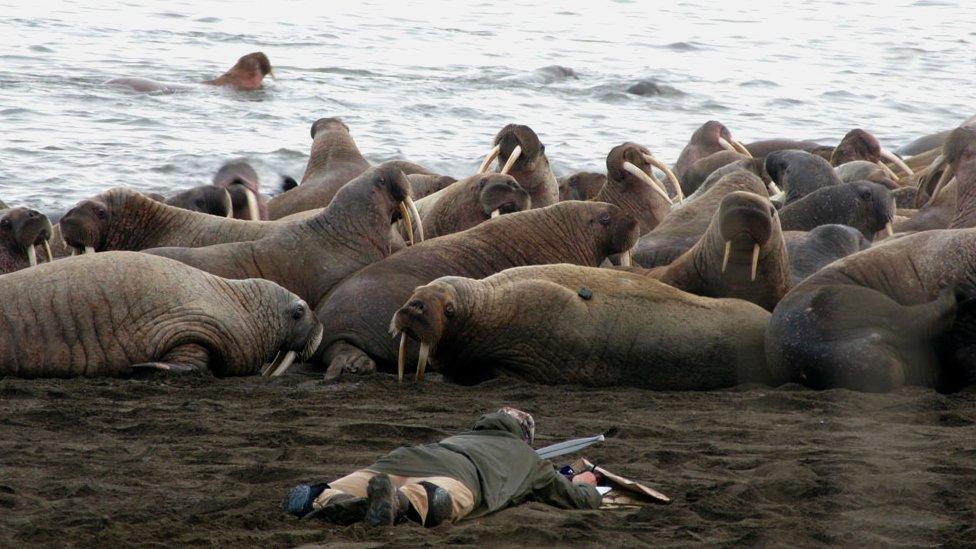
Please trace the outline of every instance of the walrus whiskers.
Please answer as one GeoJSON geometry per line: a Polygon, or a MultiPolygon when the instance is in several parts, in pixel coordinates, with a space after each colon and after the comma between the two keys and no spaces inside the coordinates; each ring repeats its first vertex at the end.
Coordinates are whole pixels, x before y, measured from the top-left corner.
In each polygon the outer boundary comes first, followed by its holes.
{"type": "Polygon", "coordinates": [[[913,170],[899,157],[890,151],[883,147],[881,147],[880,153],[882,157],[890,161],[897,166],[903,171],[910,177],[915,175],[913,170]]]}
{"type": "Polygon", "coordinates": [[[252,190],[246,187],[244,188],[250,220],[255,221],[260,220],[260,216],[259,211],[257,198],[252,190]]]}
{"type": "Polygon", "coordinates": [[[37,261],[36,252],[33,245],[29,245],[26,250],[29,263],[31,267],[37,266],[37,261]]]}
{"type": "Polygon", "coordinates": [[[416,376],[416,380],[419,381],[423,380],[426,367],[430,351],[430,343],[425,342],[421,342],[416,376]]]}
{"type": "Polygon", "coordinates": [[[684,196],[679,181],[673,172],[662,162],[652,155],[648,154],[644,154],[643,156],[646,161],[663,172],[668,178],[671,183],[675,187],[679,203],[683,202],[684,196]]]}
{"type": "Polygon", "coordinates": [[[667,193],[660,187],[660,183],[650,176],[645,172],[631,162],[623,162],[622,168],[633,175],[646,182],[651,188],[665,199],[669,205],[673,203],[667,193]]]}
{"type": "Polygon", "coordinates": [[[483,161],[478,171],[479,174],[483,174],[487,172],[490,165],[498,156],[500,153],[500,145],[495,145],[497,146],[493,147],[483,161]]]}
{"type": "Polygon", "coordinates": [[[508,174],[508,173],[522,154],[522,148],[520,145],[516,145],[508,159],[500,172],[502,174],[508,174]]]}
{"type": "Polygon", "coordinates": [[[398,355],[398,382],[402,383],[405,369],[405,360],[407,340],[407,335],[405,331],[400,334],[400,339],[398,355]]]}

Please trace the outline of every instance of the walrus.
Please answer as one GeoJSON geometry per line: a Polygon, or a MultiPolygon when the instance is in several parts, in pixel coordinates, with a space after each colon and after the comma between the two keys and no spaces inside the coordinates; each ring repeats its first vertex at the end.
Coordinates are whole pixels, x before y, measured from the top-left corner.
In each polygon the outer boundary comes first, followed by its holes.
{"type": "Polygon", "coordinates": [[[45,254],[47,262],[53,261],[51,250],[49,243],[53,233],[53,228],[48,218],[36,210],[20,207],[0,209],[0,274],[5,274],[38,265],[37,252],[34,246],[41,246],[45,254]]]}
{"type": "MultiPolygon", "coordinates": [[[[468,384],[499,375],[516,377],[533,383],[553,384],[574,383],[590,386],[627,386],[658,390],[708,390],[768,379],[764,362],[763,336],[770,314],[754,304],[732,299],[713,299],[691,295],[647,277],[604,269],[561,264],[509,269],[482,280],[454,276],[442,277],[413,291],[392,317],[389,330],[403,342],[419,340],[421,348],[416,377],[423,379],[427,362],[450,379],[468,384]]],[[[405,367],[406,355],[402,353],[398,364],[405,367]]]]}
{"type": "MultiPolygon", "coordinates": [[[[976,227],[976,126],[960,126],[952,131],[946,139],[941,154],[931,163],[930,174],[941,170],[942,174],[933,192],[933,196],[937,198],[949,193],[955,193],[955,210],[947,228],[963,228],[976,227]]],[[[930,204],[936,200],[930,199],[930,204]]]]}
{"type": "Polygon", "coordinates": [[[976,278],[976,229],[926,231],[887,241],[828,265],[799,284],[782,300],[773,313],[766,336],[767,357],[773,374],[780,381],[797,381],[814,388],[842,387],[864,391],[888,391],[904,385],[922,385],[947,390],[975,381],[976,366],[966,348],[972,346],[972,283],[976,278]],[[962,332],[964,340],[958,349],[951,349],[954,332],[962,332]]]}
{"type": "MultiPolygon", "coordinates": [[[[953,130],[949,129],[920,137],[901,147],[897,151],[898,154],[905,156],[914,156],[936,149],[940,149],[943,145],[945,140],[953,130]]],[[[976,124],[976,114],[961,123],[960,126],[968,126],[976,124]]]]}
{"type": "Polygon", "coordinates": [[[260,192],[260,185],[257,173],[250,164],[242,160],[236,160],[225,163],[218,171],[213,178],[213,185],[227,189],[233,203],[233,217],[237,219],[254,220],[268,220],[267,203],[264,197],[260,192]]]}
{"type": "Polygon", "coordinates": [[[791,285],[789,257],[776,210],[768,198],[748,192],[736,191],[724,196],[707,229],[695,245],[671,263],[651,270],[649,275],[671,286],[699,296],[737,298],[752,302],[770,311],[787,292],[791,285]]]}
{"type": "Polygon", "coordinates": [[[792,285],[795,285],[834,261],[869,248],[871,244],[858,229],[844,225],[836,224],[825,224],[808,231],[785,231],[784,236],[789,256],[792,285]]]}
{"type": "Polygon", "coordinates": [[[801,150],[807,152],[812,152],[815,150],[824,148],[824,146],[812,140],[797,140],[789,139],[776,138],[772,139],[760,140],[743,145],[753,157],[766,157],[772,152],[784,150],[801,150]]]}
{"type": "Polygon", "coordinates": [[[780,210],[780,220],[783,230],[792,231],[808,231],[825,224],[842,224],[856,228],[869,240],[873,240],[876,233],[885,229],[889,235],[893,233],[892,225],[895,214],[894,200],[889,190],[880,185],[866,181],[823,187],[787,205],[780,210]]]}
{"type": "Polygon", "coordinates": [[[509,175],[491,173],[480,175],[475,175],[457,182],[416,202],[416,207],[427,239],[463,231],[502,214],[507,214],[530,209],[530,201],[528,193],[509,175]]]}
{"type": "Polygon", "coordinates": [[[221,217],[234,217],[233,201],[226,188],[213,185],[201,185],[176,193],[164,201],[165,204],[183,209],[221,217]]]}
{"type": "MultiPolygon", "coordinates": [[[[230,69],[218,77],[213,79],[203,81],[202,84],[233,88],[242,91],[253,91],[261,88],[264,76],[268,75],[275,76],[269,60],[263,52],[254,52],[241,57],[230,69]]],[[[188,88],[187,86],[163,83],[145,78],[118,78],[107,81],[106,85],[129,88],[134,91],[143,92],[173,92],[188,88]]]]}
{"type": "Polygon", "coordinates": [[[125,376],[141,370],[183,371],[208,370],[219,377],[254,374],[280,350],[293,360],[299,355],[305,359],[316,349],[323,330],[306,303],[273,282],[256,279],[233,281],[222,279],[172,260],[135,252],[113,252],[69,258],[3,276],[0,297],[4,304],[0,317],[5,328],[0,337],[0,375],[27,378],[125,376]]]}
{"type": "Polygon", "coordinates": [[[559,201],[558,183],[552,170],[545,152],[545,147],[532,129],[524,125],[508,124],[499,131],[494,140],[494,146],[482,162],[479,173],[487,173],[491,163],[497,159],[500,173],[511,175],[530,196],[532,208],[541,208],[554,204],[559,201]]]}
{"type": "Polygon", "coordinates": [[[841,181],[831,164],[821,157],[804,151],[796,150],[780,150],[769,153],[765,158],[765,170],[780,189],[785,192],[784,204],[790,204],[816,190],[828,186],[841,184],[841,181]]]}
{"type": "Polygon", "coordinates": [[[54,254],[59,257],[70,252],[86,253],[113,250],[127,250],[134,251],[163,246],[195,247],[221,243],[253,240],[261,237],[278,225],[272,222],[245,221],[208,215],[166,205],[132,189],[120,187],[112,189],[80,202],[63,215],[55,231],[65,246],[54,254]]]}
{"type": "Polygon", "coordinates": [[[876,164],[863,160],[857,160],[842,164],[834,169],[841,181],[847,183],[864,180],[870,181],[874,183],[880,184],[894,191],[901,188],[897,180],[891,178],[887,170],[876,164]]]}
{"type": "Polygon", "coordinates": [[[594,199],[606,183],[607,179],[606,174],[594,172],[581,171],[557,179],[559,190],[559,201],[574,200],[580,200],[585,201],[594,199]]]}
{"type": "MultiPolygon", "coordinates": [[[[914,171],[899,157],[882,146],[875,136],[864,130],[858,128],[848,132],[834,150],[830,159],[831,165],[835,167],[856,160],[863,160],[878,164],[883,169],[891,171],[882,161],[882,159],[889,161],[903,171],[909,177],[914,176],[914,171]]],[[[892,170],[888,175],[895,180],[899,180],[897,175],[892,170]]]]}
{"type": "Polygon", "coordinates": [[[440,190],[448,186],[457,181],[457,179],[451,176],[444,175],[417,173],[406,175],[410,183],[411,192],[411,196],[415,202],[440,190]]]}
{"type": "Polygon", "coordinates": [[[629,250],[637,237],[638,223],[616,206],[595,202],[566,201],[551,206],[501,216],[483,223],[469,230],[429,240],[396,253],[359,271],[341,283],[326,296],[315,310],[324,324],[326,336],[320,354],[323,363],[329,367],[325,377],[336,377],[343,371],[367,371],[379,366],[391,370],[397,356],[396,342],[391,340],[387,331],[389,320],[415,288],[441,276],[454,275],[481,278],[513,266],[567,262],[597,266],[609,256],[629,250]]]}
{"type": "Polygon", "coordinates": [[[719,180],[729,174],[738,171],[743,171],[751,173],[761,179],[767,186],[767,191],[770,196],[778,195],[781,191],[775,184],[765,169],[765,157],[756,157],[752,158],[746,158],[732,162],[716,169],[709,175],[691,195],[686,198],[691,199],[696,199],[710,189],[719,180]]]}
{"type": "Polygon", "coordinates": [[[651,268],[669,264],[694,246],[710,225],[715,212],[719,209],[722,201],[727,194],[737,191],[746,191],[768,198],[768,194],[765,183],[752,173],[739,170],[725,176],[700,195],[690,197],[683,203],[672,208],[670,214],[653,230],[640,238],[636,244],[632,254],[634,263],[646,268],[651,268]]]}
{"type": "Polygon", "coordinates": [[[722,167],[737,161],[751,158],[736,151],[720,150],[696,161],[690,165],[681,178],[680,183],[683,194],[686,196],[693,194],[714,171],[722,167]]]}
{"type": "MultiPolygon", "coordinates": [[[[612,148],[606,157],[607,182],[595,198],[596,201],[614,204],[636,219],[639,225],[639,235],[643,235],[654,229],[671,211],[672,201],[665,188],[653,175],[651,167],[658,167],[674,178],[673,174],[644,147],[635,143],[627,142],[612,148]]],[[[676,179],[671,182],[680,189],[676,179]]]]}
{"type": "Polygon", "coordinates": [[[407,212],[410,207],[409,183],[404,174],[389,165],[370,169],[343,186],[323,213],[306,220],[281,224],[260,239],[201,247],[169,247],[149,249],[146,253],[167,257],[215,275],[230,279],[262,278],[276,282],[309,303],[317,304],[326,293],[339,282],[365,266],[391,255],[391,222],[396,213],[407,212]]]}
{"type": "Polygon", "coordinates": [[[680,179],[691,165],[698,160],[721,150],[727,150],[741,153],[746,156],[752,156],[744,146],[733,138],[729,129],[719,122],[713,120],[705,123],[693,133],[688,143],[683,149],[672,169],[675,175],[680,179]]]}

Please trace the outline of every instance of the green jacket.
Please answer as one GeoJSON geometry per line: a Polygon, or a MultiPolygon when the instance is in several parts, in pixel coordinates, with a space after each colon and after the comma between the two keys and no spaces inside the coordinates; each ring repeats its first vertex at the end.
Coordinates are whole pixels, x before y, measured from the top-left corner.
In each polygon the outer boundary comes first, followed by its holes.
{"type": "Polygon", "coordinates": [[[550,462],[542,460],[521,438],[521,428],[518,422],[507,414],[497,412],[482,416],[472,429],[433,444],[402,447],[381,458],[367,469],[381,473],[412,477],[445,476],[459,480],[469,488],[474,496],[476,506],[470,516],[476,517],[529,500],[542,502],[561,508],[594,509],[600,507],[601,497],[594,487],[586,485],[576,485],[560,474],[550,462]]]}

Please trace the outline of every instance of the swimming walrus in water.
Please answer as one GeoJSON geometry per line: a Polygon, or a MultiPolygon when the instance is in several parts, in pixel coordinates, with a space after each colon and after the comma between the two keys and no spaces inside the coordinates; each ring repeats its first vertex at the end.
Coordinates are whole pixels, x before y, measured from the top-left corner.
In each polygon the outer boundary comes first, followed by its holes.
{"type": "Polygon", "coordinates": [[[825,266],[839,259],[869,248],[871,244],[858,229],[844,225],[836,224],[825,224],[808,231],[785,231],[784,236],[790,260],[790,271],[793,285],[797,284],[825,266]]]}
{"type": "MultiPolygon", "coordinates": [[[[547,265],[509,269],[482,280],[452,276],[440,278],[413,291],[392,318],[389,330],[402,341],[413,340],[422,343],[416,376],[422,379],[427,361],[450,379],[471,384],[500,374],[543,384],[576,383],[591,386],[628,386],[659,390],[706,390],[732,386],[743,382],[767,380],[762,339],[770,314],[754,304],[732,299],[714,299],[691,295],[652,279],[630,273],[572,265],[547,265]]],[[[399,360],[405,367],[406,355],[399,360]]]]}
{"type": "MultiPolygon", "coordinates": [[[[509,175],[491,173],[475,175],[452,184],[415,202],[424,230],[425,239],[433,238],[466,230],[497,216],[530,209],[530,201],[528,193],[509,175]]],[[[403,236],[407,236],[404,229],[403,236]]]]}
{"type": "Polygon", "coordinates": [[[321,337],[321,326],[306,303],[273,282],[257,279],[234,281],[222,279],[169,259],[134,252],[111,252],[70,258],[2,276],[0,286],[0,301],[4,302],[0,320],[5,328],[0,337],[0,376],[30,377],[125,376],[142,369],[170,371],[207,370],[218,376],[253,374],[280,350],[294,359],[295,355],[310,356],[321,337]]]}
{"type": "Polygon", "coordinates": [[[727,150],[740,153],[746,156],[752,156],[744,146],[733,138],[729,129],[719,122],[713,120],[707,122],[697,129],[681,152],[678,159],[672,167],[672,171],[680,180],[693,163],[714,153],[723,150],[727,150]]]}
{"type": "Polygon", "coordinates": [[[782,229],[789,231],[808,231],[825,224],[842,224],[856,228],[869,240],[873,240],[876,234],[884,229],[889,235],[893,233],[893,224],[895,213],[895,206],[891,191],[880,185],[866,181],[826,186],[814,191],[782,208],[779,213],[782,229]]]}
{"type": "Polygon", "coordinates": [[[594,172],[581,171],[557,179],[559,190],[559,201],[574,200],[580,200],[584,201],[594,199],[606,183],[607,179],[606,174],[594,172]]]}
{"type": "Polygon", "coordinates": [[[491,163],[498,159],[499,173],[511,175],[530,196],[532,208],[542,208],[559,202],[559,192],[558,183],[545,153],[545,146],[541,142],[537,134],[528,126],[515,124],[508,124],[499,131],[494,140],[494,146],[483,161],[478,173],[487,173],[491,163]]]}
{"type": "Polygon", "coordinates": [[[53,228],[48,218],[36,210],[23,207],[7,208],[3,207],[0,211],[0,275],[38,265],[36,246],[40,246],[44,252],[47,261],[51,263],[53,259],[49,242],[53,233],[53,228]]]}
{"type": "Polygon", "coordinates": [[[266,199],[260,192],[260,185],[257,173],[250,164],[242,160],[236,160],[224,164],[213,177],[213,185],[227,189],[232,201],[233,211],[233,217],[237,219],[254,220],[267,220],[268,216],[266,199]]]}
{"type": "Polygon", "coordinates": [[[276,282],[309,303],[317,304],[324,295],[339,282],[365,266],[391,254],[391,224],[395,213],[408,214],[410,185],[403,173],[389,166],[369,169],[342,187],[325,211],[310,219],[280,224],[261,238],[249,241],[228,243],[196,248],[176,247],[148,249],[146,253],[167,257],[218,276],[230,279],[261,278],[276,282]]]}
{"type": "MultiPolygon", "coordinates": [[[[254,52],[241,57],[230,69],[218,77],[213,79],[202,81],[203,84],[232,88],[243,91],[249,91],[261,89],[264,76],[269,75],[274,76],[270,61],[263,52],[254,52]]],[[[107,81],[106,85],[129,88],[134,91],[143,92],[171,92],[188,88],[182,85],[167,84],[149,79],[141,78],[117,78],[107,81]]]]}
{"type": "Polygon", "coordinates": [[[647,148],[635,143],[627,142],[613,148],[606,157],[607,181],[594,201],[615,204],[638,221],[640,230],[639,234],[643,235],[654,229],[671,211],[672,201],[665,188],[654,176],[652,171],[653,167],[657,167],[673,178],[673,184],[679,188],[677,181],[666,166],[654,157],[647,148]]]}
{"type": "Polygon", "coordinates": [[[168,205],[187,210],[222,217],[234,217],[233,202],[227,189],[213,185],[201,185],[176,193],[163,201],[168,205]]]}
{"type": "Polygon", "coordinates": [[[565,262],[597,266],[609,256],[629,250],[637,236],[637,222],[614,205],[595,202],[566,201],[544,208],[500,216],[466,231],[432,239],[405,249],[359,271],[338,285],[318,305],[315,312],[323,322],[326,336],[320,351],[324,365],[328,366],[327,378],[337,376],[343,371],[368,371],[379,365],[391,371],[397,356],[396,342],[390,339],[388,331],[389,320],[415,288],[441,276],[454,275],[480,278],[514,266],[565,262]]]}
{"type": "Polygon", "coordinates": [[[888,391],[904,385],[921,385],[950,390],[976,381],[976,362],[972,350],[974,282],[976,278],[976,229],[926,231],[885,242],[834,262],[800,283],[782,300],[773,313],[766,336],[767,357],[773,374],[780,381],[797,381],[814,388],[842,387],[865,391],[888,391]]]}
{"type": "Polygon", "coordinates": [[[720,298],[737,298],[749,301],[771,311],[791,286],[789,257],[776,210],[768,198],[750,192],[736,191],[725,195],[705,232],[694,246],[668,265],[652,269],[648,275],[671,286],[696,295],[720,298]]]}

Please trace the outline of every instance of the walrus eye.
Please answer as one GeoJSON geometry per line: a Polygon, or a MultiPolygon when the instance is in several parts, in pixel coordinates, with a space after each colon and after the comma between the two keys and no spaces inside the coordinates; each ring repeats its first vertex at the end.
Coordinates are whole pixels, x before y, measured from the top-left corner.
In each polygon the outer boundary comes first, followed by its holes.
{"type": "Polygon", "coordinates": [[[544,154],[545,152],[545,146],[544,144],[540,144],[540,153],[544,154]]]}
{"type": "Polygon", "coordinates": [[[861,192],[861,198],[866,201],[871,199],[871,192],[866,190],[861,192]]]}
{"type": "Polygon", "coordinates": [[[605,227],[610,225],[610,220],[611,222],[610,215],[608,214],[603,214],[599,219],[599,223],[605,227]]]}
{"type": "Polygon", "coordinates": [[[295,320],[299,320],[304,316],[305,312],[305,307],[301,305],[298,305],[294,310],[292,314],[292,318],[295,320]]]}
{"type": "Polygon", "coordinates": [[[444,309],[445,316],[450,318],[454,316],[455,314],[455,308],[453,304],[454,303],[446,303],[444,309]]]}
{"type": "Polygon", "coordinates": [[[0,228],[7,230],[9,230],[12,224],[10,220],[6,218],[0,220],[0,228]]]}
{"type": "Polygon", "coordinates": [[[96,217],[99,219],[104,220],[107,218],[107,214],[105,210],[100,208],[96,210],[96,217]]]}

